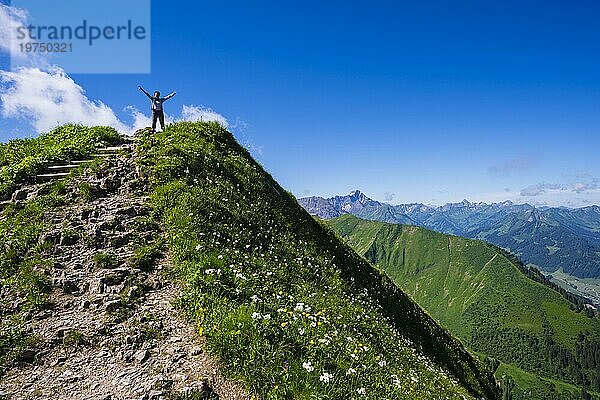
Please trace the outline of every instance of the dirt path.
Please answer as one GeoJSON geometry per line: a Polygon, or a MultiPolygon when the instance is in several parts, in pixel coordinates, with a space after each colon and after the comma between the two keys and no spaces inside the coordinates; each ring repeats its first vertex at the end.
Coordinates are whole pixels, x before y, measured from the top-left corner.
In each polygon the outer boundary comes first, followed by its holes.
{"type": "MultiPolygon", "coordinates": [[[[47,213],[44,218],[53,226],[39,239],[55,243],[45,256],[56,263],[50,270],[52,289],[50,296],[52,308],[28,315],[26,329],[40,340],[23,362],[13,365],[0,380],[0,399],[171,399],[186,394],[208,399],[251,399],[238,383],[229,381],[220,375],[216,361],[204,352],[202,339],[171,304],[178,294],[176,286],[164,278],[162,273],[169,261],[164,260],[152,268],[131,261],[136,246],[156,240],[156,229],[148,229],[146,199],[135,193],[143,193],[143,181],[139,179],[133,161],[134,144],[130,143],[124,151],[108,157],[100,167],[89,169],[70,184],[66,196],[66,204],[47,213]]],[[[20,197],[34,197],[39,186],[31,186],[20,197]]]]}

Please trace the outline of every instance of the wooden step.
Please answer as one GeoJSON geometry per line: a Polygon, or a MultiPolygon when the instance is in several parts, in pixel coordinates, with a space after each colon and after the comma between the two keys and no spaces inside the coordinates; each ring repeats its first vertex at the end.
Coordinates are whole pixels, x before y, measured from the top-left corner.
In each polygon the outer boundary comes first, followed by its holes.
{"type": "Polygon", "coordinates": [[[77,168],[81,165],[77,164],[69,164],[67,165],[60,165],[50,166],[47,168],[48,170],[53,172],[64,171],[69,171],[77,168]]]}
{"type": "Polygon", "coordinates": [[[69,173],[65,172],[66,173],[56,173],[44,174],[40,174],[36,176],[38,180],[48,181],[57,180],[65,178],[69,176],[69,173]]]}
{"type": "Polygon", "coordinates": [[[92,162],[94,160],[89,159],[87,160],[73,160],[72,159],[71,164],[79,166],[80,165],[86,163],[92,162]]]}
{"type": "Polygon", "coordinates": [[[102,153],[115,153],[119,151],[128,149],[128,147],[126,146],[117,146],[115,147],[109,147],[99,148],[98,147],[97,152],[102,153]]]}

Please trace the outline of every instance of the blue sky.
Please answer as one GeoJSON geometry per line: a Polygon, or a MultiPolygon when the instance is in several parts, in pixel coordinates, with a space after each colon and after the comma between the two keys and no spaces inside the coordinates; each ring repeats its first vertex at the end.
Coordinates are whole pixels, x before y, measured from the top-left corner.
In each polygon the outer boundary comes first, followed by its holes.
{"type": "MultiPolygon", "coordinates": [[[[358,187],[371,197],[396,203],[409,202],[442,203],[461,200],[486,201],[510,200],[538,204],[581,206],[600,202],[600,164],[597,160],[600,147],[600,44],[599,3],[584,0],[571,5],[560,1],[501,2],[434,2],[362,1],[327,2],[305,1],[272,2],[260,1],[176,2],[152,2],[152,74],[69,74],[89,99],[107,104],[123,122],[132,119],[126,107],[133,105],[148,114],[148,102],[136,90],[138,82],[150,90],[177,91],[177,96],[166,105],[167,112],[178,113],[183,105],[206,105],[226,117],[237,135],[282,185],[298,196],[343,194],[358,187]]],[[[33,130],[23,121],[1,117],[1,140],[33,130]]],[[[2,69],[8,68],[5,57],[0,59],[2,69]]]]}

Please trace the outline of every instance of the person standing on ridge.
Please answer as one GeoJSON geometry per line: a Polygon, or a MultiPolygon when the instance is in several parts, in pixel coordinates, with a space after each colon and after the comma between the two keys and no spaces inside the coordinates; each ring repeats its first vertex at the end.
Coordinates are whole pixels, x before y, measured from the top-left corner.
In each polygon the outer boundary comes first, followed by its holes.
{"type": "Polygon", "coordinates": [[[153,97],[141,86],[137,87],[151,100],[152,106],[152,133],[156,133],[156,127],[157,119],[159,120],[162,131],[165,127],[164,119],[163,102],[171,98],[176,95],[176,92],[172,92],[172,93],[164,97],[160,97],[160,91],[155,91],[153,97]]]}

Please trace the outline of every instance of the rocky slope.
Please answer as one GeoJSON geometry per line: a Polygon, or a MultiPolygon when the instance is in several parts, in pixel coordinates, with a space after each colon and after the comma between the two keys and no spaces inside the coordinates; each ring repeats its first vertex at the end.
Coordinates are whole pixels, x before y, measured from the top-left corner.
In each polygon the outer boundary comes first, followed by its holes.
{"type": "MultiPolygon", "coordinates": [[[[118,152],[98,160],[67,179],[63,189],[64,201],[61,206],[49,208],[43,215],[48,227],[39,237],[40,242],[50,243],[43,251],[43,258],[52,262],[47,272],[50,285],[47,306],[38,311],[25,313],[23,330],[35,341],[21,351],[0,379],[0,399],[164,399],[179,395],[200,398],[245,399],[249,397],[240,386],[221,377],[217,363],[203,351],[203,340],[171,304],[178,294],[178,288],[163,274],[169,263],[167,256],[157,251],[153,254],[143,253],[143,245],[156,244],[155,249],[160,248],[160,228],[152,222],[144,195],[146,183],[139,175],[134,162],[135,143],[129,142],[118,152]]],[[[23,186],[13,195],[13,203],[34,202],[52,183],[23,186]]],[[[21,300],[17,297],[2,310],[4,315],[10,314],[10,307],[17,308],[21,300]]]]}

